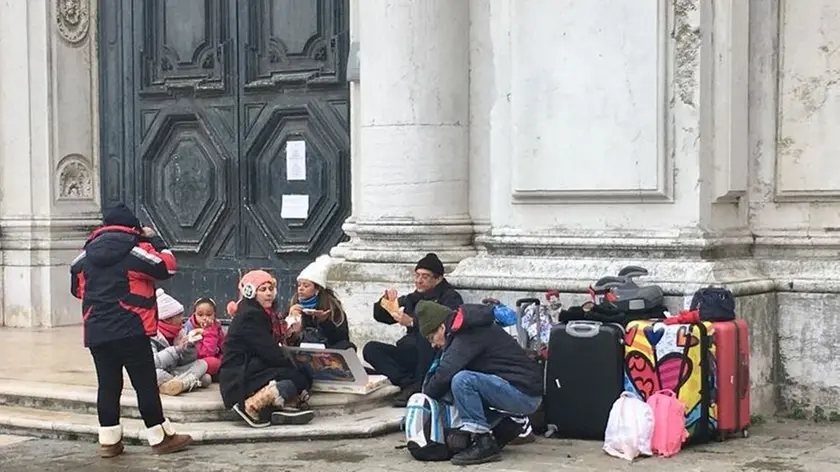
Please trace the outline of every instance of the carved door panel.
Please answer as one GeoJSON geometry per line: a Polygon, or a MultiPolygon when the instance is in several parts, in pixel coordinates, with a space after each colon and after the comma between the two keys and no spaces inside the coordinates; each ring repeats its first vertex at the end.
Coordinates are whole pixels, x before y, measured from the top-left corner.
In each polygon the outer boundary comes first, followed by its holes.
{"type": "Polygon", "coordinates": [[[102,178],[103,204],[122,200],[133,207],[142,221],[155,227],[177,254],[180,269],[167,288],[185,304],[204,294],[222,301],[235,298],[239,270],[258,267],[273,270],[282,284],[280,296],[287,299],[296,273],[313,257],[328,250],[342,236],[340,225],[349,212],[349,92],[343,76],[347,21],[346,0],[134,0],[122,2],[101,2],[102,178]],[[305,180],[287,181],[285,149],[290,140],[306,141],[305,180]],[[282,218],[283,195],[306,195],[309,200],[306,218],[282,218]]]}
{"type": "Polygon", "coordinates": [[[238,166],[237,63],[235,44],[230,35],[235,32],[236,10],[231,0],[134,0],[133,24],[136,84],[134,88],[134,141],[136,152],[134,159],[138,216],[153,225],[175,252],[180,264],[179,272],[167,286],[185,304],[200,295],[213,294],[217,285],[236,284],[234,240],[232,235],[239,222],[238,166]]]}
{"type": "Polygon", "coordinates": [[[244,190],[242,223],[248,254],[267,254],[286,265],[289,284],[293,284],[297,273],[316,255],[327,252],[343,236],[340,227],[349,212],[349,94],[344,75],[344,59],[347,53],[347,0],[239,0],[239,44],[241,71],[240,90],[240,173],[244,190]],[[303,172],[294,169],[294,175],[287,175],[287,154],[303,151],[303,172]],[[302,208],[296,215],[284,212],[284,200],[295,203],[302,208]]]}

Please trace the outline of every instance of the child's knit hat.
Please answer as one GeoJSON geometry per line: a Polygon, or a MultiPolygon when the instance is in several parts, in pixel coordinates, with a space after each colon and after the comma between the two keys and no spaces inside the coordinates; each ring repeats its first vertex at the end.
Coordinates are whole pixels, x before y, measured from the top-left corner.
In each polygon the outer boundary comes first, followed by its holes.
{"type": "Polygon", "coordinates": [[[248,299],[253,299],[256,295],[257,288],[262,285],[268,282],[272,282],[276,284],[275,278],[267,272],[262,270],[254,270],[245,274],[239,282],[239,290],[240,296],[239,300],[235,302],[233,301],[229,302],[226,308],[229,316],[233,316],[238,308],[238,304],[243,298],[248,299]]]}
{"type": "Polygon", "coordinates": [[[156,290],[157,305],[158,309],[158,316],[159,320],[166,320],[184,313],[184,306],[175,299],[166,293],[161,287],[156,290]]]}

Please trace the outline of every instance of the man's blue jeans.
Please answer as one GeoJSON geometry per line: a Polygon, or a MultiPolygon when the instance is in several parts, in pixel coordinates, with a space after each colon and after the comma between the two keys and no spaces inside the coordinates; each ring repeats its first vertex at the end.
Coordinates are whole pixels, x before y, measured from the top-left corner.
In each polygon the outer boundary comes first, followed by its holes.
{"type": "Polygon", "coordinates": [[[486,433],[505,416],[525,416],[535,412],[543,398],[529,396],[521,392],[508,382],[499,376],[471,371],[461,371],[454,376],[451,382],[451,392],[462,421],[462,430],[479,434],[486,433]]]}

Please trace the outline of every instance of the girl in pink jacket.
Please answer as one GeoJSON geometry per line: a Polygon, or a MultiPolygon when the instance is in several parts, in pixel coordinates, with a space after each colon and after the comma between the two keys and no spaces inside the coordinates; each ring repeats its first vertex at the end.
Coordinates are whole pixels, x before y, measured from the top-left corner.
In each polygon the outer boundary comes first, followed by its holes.
{"type": "Polygon", "coordinates": [[[193,311],[188,321],[185,322],[184,329],[187,332],[195,328],[203,328],[202,339],[196,343],[197,354],[197,358],[205,360],[208,366],[207,372],[215,381],[221,364],[223,354],[222,349],[224,341],[225,335],[220,322],[216,318],[216,305],[213,299],[206,297],[197,299],[193,306],[193,311]]]}

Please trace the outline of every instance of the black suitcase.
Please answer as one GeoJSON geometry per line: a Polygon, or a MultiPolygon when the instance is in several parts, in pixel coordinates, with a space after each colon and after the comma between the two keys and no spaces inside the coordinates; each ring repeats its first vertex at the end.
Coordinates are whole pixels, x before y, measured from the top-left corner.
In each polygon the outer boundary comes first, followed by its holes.
{"type": "Polygon", "coordinates": [[[603,439],[608,417],[613,404],[623,391],[624,359],[624,331],[621,325],[594,321],[571,321],[556,325],[551,331],[545,377],[545,420],[549,432],[561,437],[579,439],[603,439]]]}

